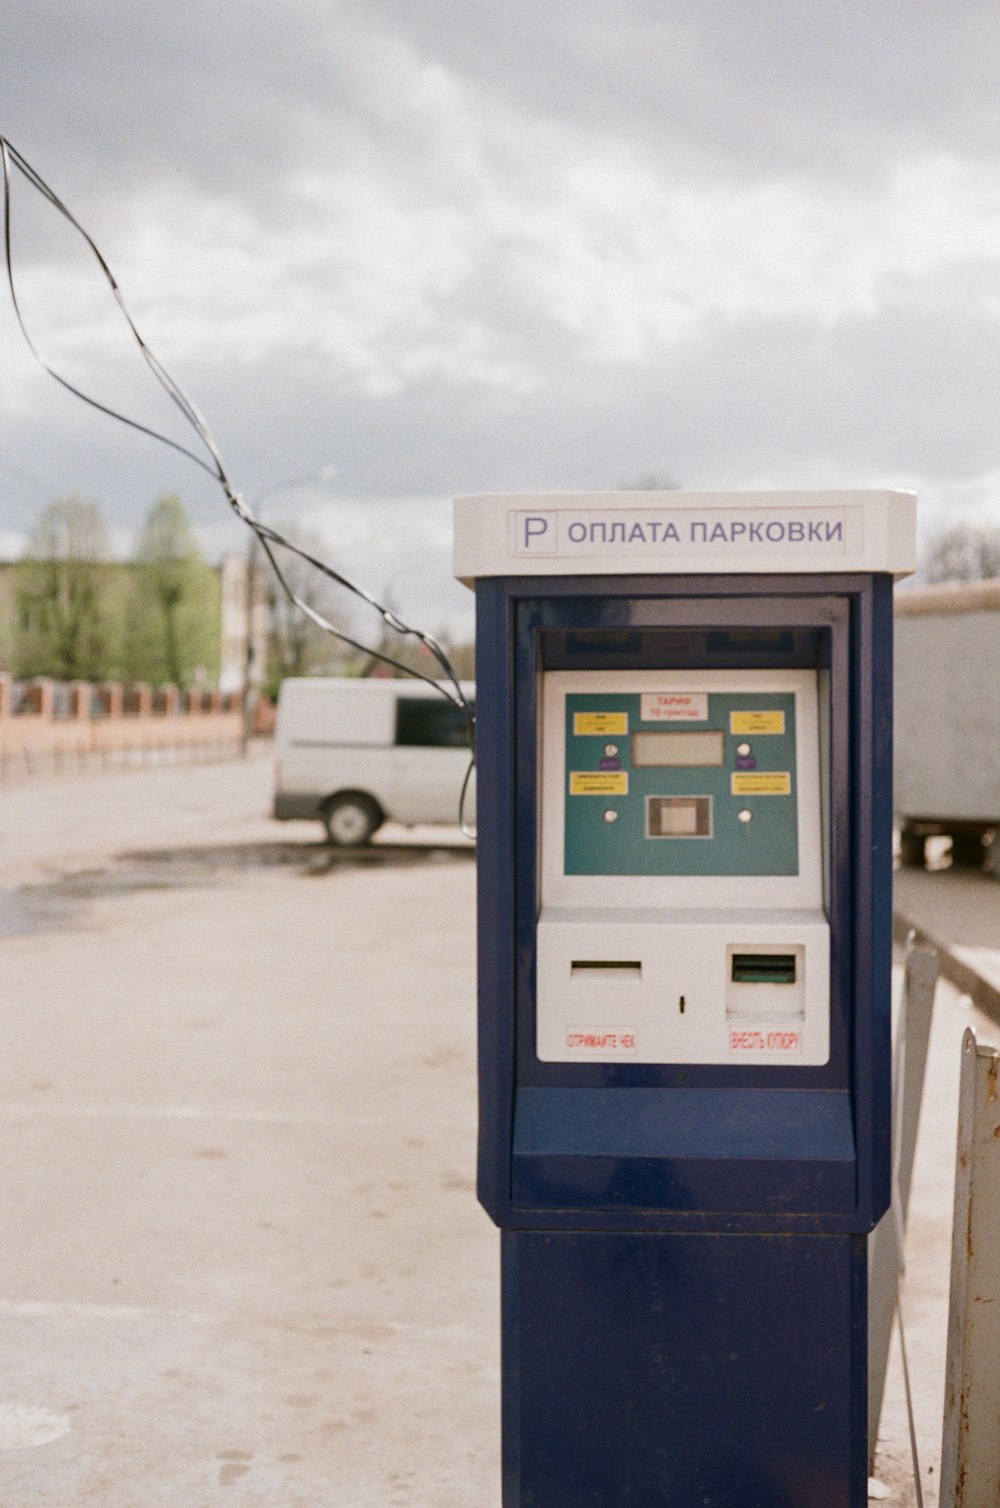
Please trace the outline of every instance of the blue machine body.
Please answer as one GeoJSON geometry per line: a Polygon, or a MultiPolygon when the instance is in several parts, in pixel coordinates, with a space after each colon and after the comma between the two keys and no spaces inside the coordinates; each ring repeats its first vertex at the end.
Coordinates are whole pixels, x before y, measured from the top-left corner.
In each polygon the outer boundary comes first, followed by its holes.
{"type": "MultiPolygon", "coordinates": [[[[812,575],[496,576],[477,580],[479,1053],[479,1198],[502,1232],[504,1504],[520,1508],[660,1508],[858,1508],[867,1500],[866,1238],[890,1200],[891,727],[892,579],[886,572],[812,575]],[[826,910],[830,931],[830,1051],[824,1064],[542,1061],[537,1054],[536,946],[540,903],[539,725],[542,678],[548,671],[753,671],[778,669],[818,671],[825,780],[826,910]]],[[[772,864],[785,863],[776,837],[772,864]]]]}

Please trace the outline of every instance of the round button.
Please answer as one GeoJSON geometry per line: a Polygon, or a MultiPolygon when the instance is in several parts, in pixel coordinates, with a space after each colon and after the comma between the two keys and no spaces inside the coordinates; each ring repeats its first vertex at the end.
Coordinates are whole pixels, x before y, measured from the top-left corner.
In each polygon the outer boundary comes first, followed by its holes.
{"type": "Polygon", "coordinates": [[[604,752],[606,757],[611,757],[617,755],[619,751],[617,744],[609,743],[605,745],[604,752]]]}
{"type": "Polygon", "coordinates": [[[741,742],[737,747],[737,753],[742,757],[749,755],[751,751],[751,745],[746,742],[741,742]]]}
{"type": "Polygon", "coordinates": [[[738,820],[742,823],[746,824],[752,820],[753,814],[751,810],[745,808],[738,811],[738,820]]]}
{"type": "Polygon", "coordinates": [[[618,811],[614,809],[606,809],[603,814],[603,818],[606,823],[614,823],[618,818],[618,811]]]}

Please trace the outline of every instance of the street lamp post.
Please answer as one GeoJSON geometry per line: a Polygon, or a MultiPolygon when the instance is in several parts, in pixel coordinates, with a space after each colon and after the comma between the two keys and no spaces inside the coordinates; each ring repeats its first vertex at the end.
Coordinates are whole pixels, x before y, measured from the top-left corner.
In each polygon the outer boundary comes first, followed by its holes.
{"type": "MultiPolygon", "coordinates": [[[[254,658],[254,623],[256,602],[255,579],[257,571],[256,553],[257,535],[251,530],[247,553],[245,599],[245,642],[244,671],[241,702],[242,716],[242,730],[241,745],[244,756],[248,753],[254,708],[251,680],[254,658]]],[[[257,517],[259,506],[264,499],[279,492],[315,483],[329,483],[336,474],[336,466],[326,465],[316,470],[283,478],[268,484],[247,500],[248,508],[252,516],[257,517]]]]}

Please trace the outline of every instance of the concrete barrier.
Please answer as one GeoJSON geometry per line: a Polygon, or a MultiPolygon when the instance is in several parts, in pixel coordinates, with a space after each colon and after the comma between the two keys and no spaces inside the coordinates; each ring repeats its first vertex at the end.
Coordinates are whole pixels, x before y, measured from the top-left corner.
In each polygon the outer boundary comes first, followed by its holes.
{"type": "Polygon", "coordinates": [[[96,764],[138,764],[169,754],[189,758],[230,756],[239,749],[244,728],[239,696],[199,690],[181,693],[176,687],[52,681],[16,682],[8,675],[0,675],[0,779],[75,768],[91,768],[96,764]]]}

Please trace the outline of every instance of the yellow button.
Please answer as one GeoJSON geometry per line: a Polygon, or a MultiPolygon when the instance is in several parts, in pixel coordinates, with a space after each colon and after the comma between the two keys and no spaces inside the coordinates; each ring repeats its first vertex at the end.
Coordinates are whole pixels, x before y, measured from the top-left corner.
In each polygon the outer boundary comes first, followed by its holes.
{"type": "Polygon", "coordinates": [[[731,775],[731,794],[736,795],[791,795],[791,778],[789,772],[737,772],[731,775]]]}
{"type": "Polygon", "coordinates": [[[737,735],[760,734],[785,734],[785,713],[781,710],[761,710],[759,711],[734,711],[730,713],[730,732],[737,735]]]}
{"type": "Polygon", "coordinates": [[[573,731],[575,736],[592,735],[623,735],[628,733],[628,714],[624,712],[598,712],[575,712],[573,716],[573,731]]]}
{"type": "Polygon", "coordinates": [[[575,772],[570,772],[570,795],[598,795],[607,796],[628,794],[628,772],[575,772]]]}

